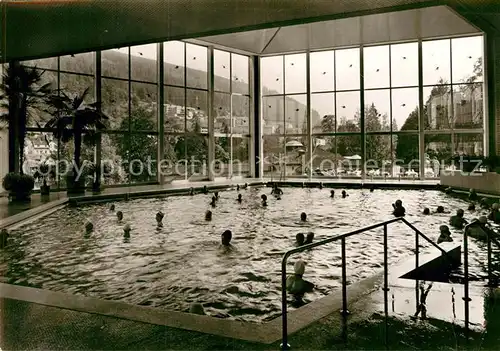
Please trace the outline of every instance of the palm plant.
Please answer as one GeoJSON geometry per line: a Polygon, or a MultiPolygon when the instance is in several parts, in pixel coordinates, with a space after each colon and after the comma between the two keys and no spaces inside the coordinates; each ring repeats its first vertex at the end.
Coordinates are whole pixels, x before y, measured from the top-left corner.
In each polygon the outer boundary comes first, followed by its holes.
{"type": "Polygon", "coordinates": [[[16,61],[9,64],[4,73],[2,82],[0,82],[0,111],[6,111],[0,114],[0,122],[4,122],[8,125],[9,141],[9,172],[13,172],[22,173],[22,166],[24,159],[24,150],[27,126],[30,120],[34,119],[38,124],[39,120],[37,112],[42,111],[46,100],[52,93],[51,83],[41,85],[42,77],[45,71],[40,71],[35,68],[29,68],[16,61]]]}
{"type": "Polygon", "coordinates": [[[74,176],[81,165],[81,150],[82,142],[88,145],[94,145],[98,139],[100,131],[106,128],[105,121],[109,118],[101,112],[100,103],[96,102],[85,106],[84,101],[89,89],[88,87],[82,94],[77,94],[72,97],[61,91],[59,95],[52,95],[48,101],[53,117],[46,123],[45,127],[54,130],[55,137],[61,142],[66,143],[73,139],[74,145],[74,162],[73,166],[74,176]]]}

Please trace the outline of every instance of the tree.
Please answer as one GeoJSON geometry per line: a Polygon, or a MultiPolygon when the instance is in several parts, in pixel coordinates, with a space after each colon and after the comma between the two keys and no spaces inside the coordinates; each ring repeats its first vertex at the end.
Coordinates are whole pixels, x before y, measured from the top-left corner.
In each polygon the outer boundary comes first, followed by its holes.
{"type": "MultiPolygon", "coordinates": [[[[396,147],[396,159],[403,160],[404,164],[408,164],[410,161],[419,159],[419,135],[404,134],[400,134],[398,137],[396,147]]],[[[401,128],[401,131],[410,130],[415,131],[419,129],[419,120],[418,107],[411,112],[405,122],[401,128]]]]}
{"type": "Polygon", "coordinates": [[[220,162],[224,163],[228,163],[230,160],[230,156],[229,152],[230,148],[230,137],[227,136],[230,135],[230,129],[225,120],[222,123],[222,133],[226,135],[223,137],[216,138],[215,143],[215,159],[220,162]]]}
{"type": "MultiPolygon", "coordinates": [[[[0,122],[6,122],[8,126],[9,158],[9,172],[18,172],[22,174],[23,171],[21,166],[24,161],[24,150],[27,126],[30,120],[37,117],[36,111],[43,111],[45,100],[53,93],[49,83],[41,85],[42,77],[45,71],[40,71],[35,68],[29,68],[22,65],[19,62],[15,61],[9,64],[4,73],[0,88],[1,92],[0,97],[0,107],[8,112],[0,115],[0,122]]],[[[35,120],[36,124],[41,121],[35,120]]]]}

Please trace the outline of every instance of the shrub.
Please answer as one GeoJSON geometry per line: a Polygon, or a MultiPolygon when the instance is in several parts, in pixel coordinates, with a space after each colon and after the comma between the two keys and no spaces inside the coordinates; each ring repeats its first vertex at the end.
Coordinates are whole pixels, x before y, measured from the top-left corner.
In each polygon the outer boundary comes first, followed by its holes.
{"type": "Polygon", "coordinates": [[[3,180],[3,185],[4,189],[12,193],[16,193],[21,194],[29,193],[33,190],[34,186],[34,178],[30,175],[23,174],[23,175],[11,172],[6,175],[3,180]]]}

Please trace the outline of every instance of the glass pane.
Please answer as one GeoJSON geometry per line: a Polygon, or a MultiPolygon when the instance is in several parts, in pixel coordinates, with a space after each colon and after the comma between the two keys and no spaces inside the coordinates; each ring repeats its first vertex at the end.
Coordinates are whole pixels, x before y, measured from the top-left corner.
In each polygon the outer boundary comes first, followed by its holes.
{"type": "Polygon", "coordinates": [[[336,50],[335,55],[335,67],[336,90],[354,90],[360,88],[360,62],[359,49],[356,48],[354,49],[336,50]]]}
{"type": "Polygon", "coordinates": [[[403,131],[410,130],[415,131],[419,130],[419,113],[418,109],[419,105],[419,93],[418,88],[405,88],[401,89],[392,89],[392,131],[403,131]]]}
{"type": "Polygon", "coordinates": [[[425,108],[424,115],[425,130],[438,130],[449,129],[452,127],[451,104],[451,90],[450,86],[438,86],[433,88],[428,87],[423,89],[425,108]]]}
{"type": "Polygon", "coordinates": [[[208,65],[207,48],[203,46],[196,45],[190,44],[186,44],[186,62],[187,70],[186,85],[189,87],[203,89],[207,89],[208,85],[208,65]]]}
{"type": "Polygon", "coordinates": [[[232,177],[249,177],[251,173],[250,160],[249,161],[250,155],[251,139],[247,137],[234,137],[231,139],[232,143],[232,177]]]}
{"type": "Polygon", "coordinates": [[[223,51],[218,50],[214,50],[214,87],[216,91],[229,92],[230,90],[230,53],[223,51]]]}
{"type": "Polygon", "coordinates": [[[80,96],[88,87],[88,91],[85,97],[84,102],[86,104],[90,104],[95,102],[96,100],[94,93],[95,90],[94,77],[89,76],[75,75],[77,74],[60,73],[60,89],[66,94],[71,97],[80,96]]]}
{"type": "Polygon", "coordinates": [[[314,52],[310,54],[310,84],[312,92],[327,91],[334,91],[335,89],[334,73],[335,51],[324,51],[322,52],[314,52]]]}
{"type": "Polygon", "coordinates": [[[473,83],[471,84],[454,86],[453,98],[454,102],[454,128],[459,129],[466,129],[483,128],[483,119],[484,113],[482,83],[473,83]]]}
{"type": "Polygon", "coordinates": [[[454,134],[454,154],[472,156],[484,156],[483,145],[483,134],[477,133],[468,133],[464,134],[454,134]]]}
{"type": "Polygon", "coordinates": [[[355,91],[353,92],[341,92],[336,94],[337,126],[337,132],[360,132],[360,91],[355,91]]]}
{"type": "Polygon", "coordinates": [[[452,75],[453,83],[458,83],[479,82],[483,81],[483,36],[475,36],[477,37],[461,38],[452,39],[452,75]]]}
{"type": "Polygon", "coordinates": [[[214,93],[215,106],[214,127],[214,133],[221,133],[227,135],[231,135],[231,95],[223,93],[214,93]]]}
{"type": "Polygon", "coordinates": [[[103,177],[103,185],[128,184],[128,152],[129,148],[128,143],[128,134],[121,133],[119,134],[103,134],[101,138],[102,152],[102,159],[101,163],[104,171],[102,175],[103,177]]]}
{"type": "Polygon", "coordinates": [[[307,134],[307,100],[306,95],[294,95],[286,97],[285,114],[286,119],[285,121],[287,134],[307,134]]]}
{"type": "Polygon", "coordinates": [[[365,91],[365,131],[390,131],[390,90],[374,90],[372,91],[365,91]]]}
{"type": "Polygon", "coordinates": [[[370,135],[366,135],[366,169],[368,177],[392,177],[392,163],[393,159],[392,152],[392,139],[390,135],[370,135]]]}
{"type": "Polygon", "coordinates": [[[23,65],[44,69],[49,69],[56,70],[58,69],[57,65],[57,61],[58,57],[51,57],[49,58],[38,59],[32,60],[23,61],[21,62],[23,65]]]}
{"type": "Polygon", "coordinates": [[[306,54],[296,54],[292,55],[285,55],[285,94],[300,93],[306,92],[306,54]]]}
{"type": "Polygon", "coordinates": [[[336,152],[336,137],[324,136],[312,137],[312,176],[316,177],[319,176],[326,176],[333,177],[337,175],[336,172],[341,158],[336,152]]]}
{"type": "Polygon", "coordinates": [[[187,131],[193,131],[197,133],[208,133],[208,115],[207,110],[208,104],[206,91],[192,90],[188,89],[187,92],[186,122],[187,131]]]}
{"type": "Polygon", "coordinates": [[[276,56],[272,57],[267,57],[261,58],[261,73],[262,95],[283,94],[284,90],[283,56],[276,56]]]}
{"type": "Polygon", "coordinates": [[[445,84],[450,82],[450,42],[449,38],[444,40],[426,41],[422,43],[423,69],[423,81],[424,85],[445,84]]]}
{"type": "Polygon", "coordinates": [[[364,48],[364,85],[365,89],[376,88],[385,88],[390,86],[389,73],[389,45],[377,46],[364,48]]]}
{"type": "Polygon", "coordinates": [[[312,133],[326,133],[335,132],[335,93],[324,93],[322,94],[311,94],[311,115],[312,133]]]}
{"type": "Polygon", "coordinates": [[[362,167],[363,167],[361,151],[361,135],[342,135],[336,137],[336,146],[337,154],[341,161],[338,166],[338,175],[346,177],[361,177],[362,167]]]}
{"type": "Polygon", "coordinates": [[[185,43],[178,41],[170,41],[164,43],[164,83],[170,85],[185,86],[185,43]]]}
{"type": "Polygon", "coordinates": [[[271,176],[276,177],[280,177],[280,174],[284,176],[284,150],[285,138],[276,136],[263,136],[263,152],[264,162],[262,162],[263,171],[265,176],[267,177],[271,176]]]}
{"type": "Polygon", "coordinates": [[[237,95],[232,95],[232,109],[233,113],[232,120],[232,134],[250,135],[250,114],[249,97],[245,96],[237,95]]]}
{"type": "Polygon", "coordinates": [[[227,136],[215,137],[215,160],[213,168],[214,176],[217,177],[224,177],[226,178],[230,176],[230,169],[231,157],[230,153],[231,139],[229,135],[227,136]]]}
{"type": "Polygon", "coordinates": [[[108,77],[128,79],[129,71],[128,72],[129,64],[129,47],[115,49],[102,51],[101,55],[102,69],[102,75],[108,77]]]}
{"type": "Polygon", "coordinates": [[[419,134],[393,134],[393,139],[395,156],[395,160],[394,177],[399,175],[404,176],[406,170],[410,169],[411,165],[419,163],[419,134]]]}
{"type": "Polygon", "coordinates": [[[143,133],[137,134],[132,132],[129,137],[130,148],[129,149],[129,168],[130,180],[132,183],[149,182],[153,182],[157,180],[157,168],[158,136],[143,133]]]}
{"type": "Polygon", "coordinates": [[[184,88],[180,88],[167,86],[164,88],[165,102],[165,114],[164,118],[165,122],[165,131],[170,132],[185,132],[185,110],[184,106],[185,102],[185,92],[184,88]]]}
{"type": "Polygon", "coordinates": [[[156,131],[158,122],[157,112],[156,108],[158,99],[157,98],[157,86],[152,84],[131,82],[131,89],[132,102],[131,107],[131,130],[156,131]]]}
{"type": "MultiPolygon", "coordinates": [[[[434,176],[438,177],[441,169],[449,167],[451,163],[451,157],[453,156],[452,149],[452,138],[451,134],[427,134],[424,138],[425,152],[424,159],[425,157],[426,166],[425,167],[433,170],[434,176]]],[[[429,173],[428,177],[431,177],[429,173]]]]}
{"type": "Polygon", "coordinates": [[[115,129],[128,130],[129,127],[128,122],[129,113],[128,108],[129,101],[128,100],[128,82],[119,80],[108,79],[102,78],[102,109],[109,119],[108,122],[108,128],[115,129]]]}
{"type": "MultiPolygon", "coordinates": [[[[57,183],[56,165],[58,158],[58,145],[57,140],[53,137],[52,133],[27,132],[26,135],[24,151],[24,161],[22,167],[24,173],[32,175],[35,177],[35,189],[39,189],[43,182],[46,173],[46,183],[52,187],[57,187],[56,181],[57,183]],[[50,167],[44,175],[37,176],[39,170],[41,165],[46,165],[50,167]]],[[[7,156],[5,165],[8,166],[8,158],[7,156]]],[[[4,138],[8,138],[6,134],[4,138]]],[[[42,168],[41,171],[46,172],[42,168]]],[[[4,142],[1,139],[0,142],[4,142]]]]}
{"type": "Polygon", "coordinates": [[[204,135],[199,134],[192,132],[187,132],[186,135],[185,140],[187,160],[187,169],[186,173],[189,180],[199,180],[206,179],[208,175],[207,165],[208,145],[208,137],[204,135]]]}
{"type": "Polygon", "coordinates": [[[307,135],[296,137],[290,137],[286,138],[285,149],[286,151],[284,160],[284,164],[286,176],[291,177],[303,176],[307,174],[308,163],[307,160],[307,135]]]}
{"type": "Polygon", "coordinates": [[[156,83],[158,79],[157,76],[157,44],[149,44],[143,45],[130,47],[131,63],[131,79],[136,80],[156,83]]]}
{"type": "MultiPolygon", "coordinates": [[[[74,153],[75,149],[73,139],[67,143],[59,143],[59,164],[64,163],[64,165],[72,165],[74,158],[74,153]]],[[[82,142],[81,146],[80,165],[83,166],[88,166],[94,163],[94,146],[82,142]]],[[[65,172],[60,171],[66,167],[60,166],[59,176],[60,182],[60,187],[66,187],[66,179],[65,172]]],[[[89,174],[87,171],[85,178],[85,183],[87,187],[91,186],[93,182],[93,174],[89,174]]]]}
{"type": "Polygon", "coordinates": [[[392,87],[414,86],[418,86],[418,43],[407,43],[403,44],[391,45],[391,81],[392,87]]]}
{"type": "Polygon", "coordinates": [[[236,93],[249,95],[249,85],[250,81],[249,76],[249,58],[246,56],[235,54],[231,54],[232,63],[231,61],[232,72],[231,76],[232,82],[232,92],[236,93]]]}
{"type": "Polygon", "coordinates": [[[60,56],[60,67],[61,71],[65,71],[77,73],[94,74],[95,70],[95,52],[86,53],[64,56],[60,56]]]}
{"type": "MultiPolygon", "coordinates": [[[[32,105],[30,115],[28,121],[27,126],[32,127],[43,127],[45,123],[52,117],[50,113],[45,110],[49,110],[47,104],[42,101],[38,101],[38,103],[32,105]]],[[[49,88],[55,90],[52,92],[56,93],[57,85],[57,72],[37,70],[37,72],[41,73],[39,82],[37,88],[45,85],[50,84],[49,88]]],[[[7,110],[4,112],[8,112],[7,110]]]]}
{"type": "Polygon", "coordinates": [[[284,134],[285,131],[284,126],[284,96],[274,96],[272,97],[263,97],[263,134],[284,134]]]}
{"type": "Polygon", "coordinates": [[[186,173],[185,156],[185,136],[164,135],[164,160],[162,161],[161,168],[162,176],[167,182],[178,179],[186,179],[187,177],[186,173]]]}

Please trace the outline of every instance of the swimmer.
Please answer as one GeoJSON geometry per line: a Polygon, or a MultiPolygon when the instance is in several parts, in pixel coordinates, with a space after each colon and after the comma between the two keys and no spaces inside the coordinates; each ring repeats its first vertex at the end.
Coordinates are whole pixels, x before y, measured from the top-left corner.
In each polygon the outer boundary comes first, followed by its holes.
{"type": "Polygon", "coordinates": [[[86,234],[90,234],[93,231],[94,227],[93,223],[90,221],[86,221],[84,228],[85,226],[85,232],[86,234]]]}
{"type": "Polygon", "coordinates": [[[451,194],[453,191],[454,190],[450,187],[448,187],[445,189],[445,193],[447,194],[451,194]]]}
{"type": "Polygon", "coordinates": [[[123,219],[123,213],[122,211],[118,211],[117,213],[116,211],[116,214],[118,221],[122,221],[123,219]]]}
{"type": "Polygon", "coordinates": [[[305,183],[303,181],[301,184],[302,189],[303,188],[305,187],[305,183]]]}
{"type": "Polygon", "coordinates": [[[242,201],[242,195],[240,194],[238,194],[237,200],[241,205],[242,201]]]}
{"type": "Polygon", "coordinates": [[[342,198],[345,198],[349,196],[344,189],[343,191],[342,189],[342,198]]]}
{"type": "Polygon", "coordinates": [[[314,233],[312,232],[308,232],[310,233],[307,233],[306,239],[304,243],[304,244],[308,245],[306,244],[310,244],[312,243],[314,238],[314,233]]]}
{"type": "Polygon", "coordinates": [[[444,225],[441,225],[440,228],[440,235],[437,241],[437,244],[439,244],[443,242],[451,242],[454,240],[451,238],[451,234],[448,226],[444,225]]]}
{"type": "Polygon", "coordinates": [[[244,185],[244,189],[247,189],[248,188],[248,184],[246,182],[244,185]]]}
{"type": "Polygon", "coordinates": [[[209,210],[207,210],[205,214],[205,221],[211,221],[212,219],[212,212],[209,210]]]}
{"type": "Polygon", "coordinates": [[[395,203],[395,204],[392,205],[394,210],[393,211],[393,215],[396,217],[401,217],[405,215],[405,209],[402,205],[402,201],[401,200],[397,200],[395,203]]]}
{"type": "Polygon", "coordinates": [[[261,195],[262,202],[262,206],[266,206],[268,205],[267,202],[267,196],[264,194],[261,195]]]}
{"type": "Polygon", "coordinates": [[[300,215],[301,222],[307,222],[307,214],[304,212],[303,211],[300,215]]]}
{"type": "Polygon", "coordinates": [[[319,189],[323,189],[323,184],[321,181],[319,184],[319,189]]]}
{"type": "Polygon", "coordinates": [[[124,233],[124,238],[130,238],[131,227],[130,224],[127,223],[124,227],[123,229],[124,233]]]}
{"type": "Polygon", "coordinates": [[[271,193],[271,194],[278,195],[278,196],[283,194],[283,191],[279,188],[277,184],[276,183],[273,187],[273,189],[271,193]]]}
{"type": "Polygon", "coordinates": [[[198,303],[192,303],[190,306],[189,313],[200,315],[205,315],[205,312],[203,307],[202,304],[198,303]]]}
{"type": "Polygon", "coordinates": [[[237,191],[240,191],[240,187],[238,183],[237,186],[237,191]]]}
{"type": "Polygon", "coordinates": [[[370,192],[374,192],[375,188],[376,187],[372,186],[370,188],[370,192]]]}
{"type": "Polygon", "coordinates": [[[470,190],[469,188],[469,192],[468,199],[472,201],[473,201],[477,200],[478,196],[475,190],[471,188],[470,190]]]}
{"type": "Polygon", "coordinates": [[[203,188],[202,192],[204,193],[202,194],[208,194],[208,190],[206,184],[203,188]]]}
{"type": "Polygon", "coordinates": [[[219,195],[218,191],[215,191],[214,194],[215,199],[217,202],[220,198],[219,199],[219,195]]]}
{"type": "Polygon", "coordinates": [[[499,209],[500,207],[499,203],[494,203],[490,212],[487,219],[492,221],[496,224],[500,224],[500,213],[499,209]]]}
{"type": "Polygon", "coordinates": [[[210,204],[214,209],[216,206],[216,199],[214,195],[211,200],[210,204]]]}
{"type": "Polygon", "coordinates": [[[192,196],[196,193],[194,193],[194,189],[192,186],[190,189],[189,195],[192,196]]]}
{"type": "Polygon", "coordinates": [[[8,243],[9,234],[7,228],[6,230],[5,228],[0,231],[0,249],[2,249],[6,247],[8,243]]]}
{"type": "Polygon", "coordinates": [[[315,285],[303,279],[303,276],[305,272],[305,262],[301,260],[297,260],[294,265],[294,274],[288,277],[286,281],[286,290],[293,295],[296,301],[297,302],[301,303],[303,298],[304,294],[313,290],[314,286],[315,285]]]}
{"type": "Polygon", "coordinates": [[[488,226],[488,220],[486,216],[482,216],[478,219],[473,221],[469,227],[468,228],[468,235],[477,239],[483,240],[487,240],[488,236],[492,237],[496,237],[499,236],[495,234],[488,226]]]}
{"type": "Polygon", "coordinates": [[[158,226],[160,227],[164,226],[163,225],[162,221],[164,217],[164,213],[161,211],[159,211],[156,215],[156,221],[158,226]]]}
{"type": "Polygon", "coordinates": [[[468,210],[471,211],[475,211],[475,205],[474,203],[470,203],[468,207],[468,210]]]}
{"type": "Polygon", "coordinates": [[[437,213],[444,213],[444,207],[442,206],[438,206],[436,210],[437,213]]]}
{"type": "Polygon", "coordinates": [[[490,207],[488,203],[488,200],[486,198],[482,198],[480,201],[481,208],[486,209],[488,209],[490,207]]]}
{"type": "Polygon", "coordinates": [[[111,204],[110,207],[110,211],[115,211],[115,204],[111,204]]]}
{"type": "Polygon", "coordinates": [[[330,197],[333,198],[334,198],[335,194],[335,192],[336,191],[332,190],[330,192],[330,197]]]}
{"type": "Polygon", "coordinates": [[[423,214],[425,215],[429,215],[430,213],[430,209],[426,207],[425,209],[424,207],[423,214]]]}
{"type": "Polygon", "coordinates": [[[304,234],[303,233],[299,233],[297,234],[296,235],[296,242],[298,246],[300,246],[304,244],[305,240],[304,234]]]}
{"type": "Polygon", "coordinates": [[[229,246],[232,244],[230,244],[232,237],[232,232],[229,230],[225,230],[221,235],[221,242],[223,246],[229,246]]]}
{"type": "Polygon", "coordinates": [[[468,223],[467,222],[463,217],[464,216],[464,212],[462,209],[458,209],[455,216],[450,217],[449,224],[453,227],[457,229],[463,229],[464,225],[468,223]]]}

